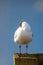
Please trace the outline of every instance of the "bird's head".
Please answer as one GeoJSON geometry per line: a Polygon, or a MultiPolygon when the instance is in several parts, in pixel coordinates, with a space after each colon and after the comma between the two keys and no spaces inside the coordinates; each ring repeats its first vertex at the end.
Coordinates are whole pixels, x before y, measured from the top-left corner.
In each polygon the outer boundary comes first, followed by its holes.
{"type": "Polygon", "coordinates": [[[20,22],[20,27],[23,28],[31,30],[30,27],[30,26],[27,22],[23,21],[24,22],[20,22]]]}
{"type": "Polygon", "coordinates": [[[24,22],[20,22],[19,26],[20,24],[20,27],[26,27],[28,25],[27,22],[23,21],[24,22]]]}

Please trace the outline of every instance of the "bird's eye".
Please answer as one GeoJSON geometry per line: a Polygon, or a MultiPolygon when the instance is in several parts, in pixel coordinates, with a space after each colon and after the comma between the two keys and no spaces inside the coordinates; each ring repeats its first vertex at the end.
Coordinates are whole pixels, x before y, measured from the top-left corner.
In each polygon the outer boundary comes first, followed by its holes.
{"type": "Polygon", "coordinates": [[[22,27],[22,22],[20,22],[20,27],[22,27]]]}

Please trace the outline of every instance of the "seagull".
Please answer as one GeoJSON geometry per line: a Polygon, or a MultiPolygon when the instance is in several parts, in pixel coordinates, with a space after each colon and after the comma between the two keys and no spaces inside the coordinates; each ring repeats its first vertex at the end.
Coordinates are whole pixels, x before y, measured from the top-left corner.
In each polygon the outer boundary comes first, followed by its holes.
{"type": "Polygon", "coordinates": [[[23,21],[24,22],[20,22],[19,26],[15,32],[14,35],[14,41],[18,43],[19,44],[20,52],[21,54],[21,44],[27,45],[26,46],[26,54],[28,51],[28,43],[32,41],[33,34],[31,30],[31,28],[29,24],[27,22],[23,21]]]}

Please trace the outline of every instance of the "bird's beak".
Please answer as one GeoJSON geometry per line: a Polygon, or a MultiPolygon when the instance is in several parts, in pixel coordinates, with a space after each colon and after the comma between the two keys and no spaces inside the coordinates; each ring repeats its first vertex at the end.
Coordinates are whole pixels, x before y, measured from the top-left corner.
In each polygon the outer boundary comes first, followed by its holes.
{"type": "Polygon", "coordinates": [[[20,22],[20,27],[22,27],[22,22],[20,22]]]}

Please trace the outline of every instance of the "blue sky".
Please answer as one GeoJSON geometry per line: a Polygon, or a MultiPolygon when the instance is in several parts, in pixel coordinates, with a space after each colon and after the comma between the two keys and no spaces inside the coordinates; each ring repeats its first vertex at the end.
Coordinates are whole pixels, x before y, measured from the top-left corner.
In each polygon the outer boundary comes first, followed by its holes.
{"type": "MultiPolygon", "coordinates": [[[[17,52],[19,52],[18,44],[13,41],[14,33],[17,28],[18,28],[20,21],[25,21],[29,23],[31,27],[32,31],[34,35],[32,42],[31,42],[28,44],[29,48],[28,49],[28,53],[43,53],[43,0],[25,0],[27,2],[24,2],[24,0],[23,1],[18,0],[20,1],[14,1],[10,0],[12,1],[8,0],[10,1],[0,1],[0,65],[13,65],[13,54],[17,52]]],[[[22,45],[22,53],[26,52],[25,51],[25,47],[26,46],[22,45]]]]}

